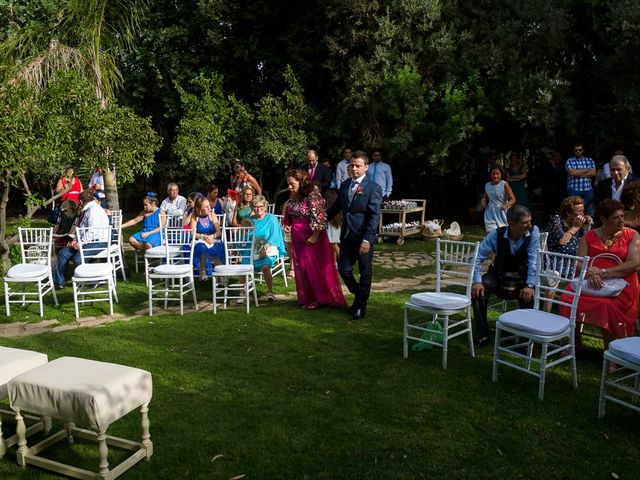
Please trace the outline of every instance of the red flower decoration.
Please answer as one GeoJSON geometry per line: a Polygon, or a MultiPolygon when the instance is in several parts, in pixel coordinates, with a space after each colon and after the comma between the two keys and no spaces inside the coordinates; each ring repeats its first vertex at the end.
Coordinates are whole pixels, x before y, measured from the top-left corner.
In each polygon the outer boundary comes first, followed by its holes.
{"type": "Polygon", "coordinates": [[[358,196],[363,194],[363,189],[361,185],[358,185],[355,192],[355,195],[358,196]]]}

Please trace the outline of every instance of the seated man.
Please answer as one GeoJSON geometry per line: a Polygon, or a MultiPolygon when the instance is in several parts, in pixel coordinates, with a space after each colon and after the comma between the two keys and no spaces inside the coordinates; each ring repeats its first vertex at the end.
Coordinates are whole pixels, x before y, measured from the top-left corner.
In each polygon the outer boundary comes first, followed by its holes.
{"type": "MultiPolygon", "coordinates": [[[[105,227],[109,227],[109,218],[104,210],[94,199],[93,193],[87,190],[82,192],[79,197],[81,209],[76,227],[93,227],[98,228],[105,227]]],[[[53,278],[56,289],[63,289],[64,285],[68,263],[72,259],[76,266],[82,263],[79,247],[76,238],[65,247],[59,250],[57,256],[57,262],[53,269],[53,278]]],[[[106,248],[109,242],[97,242],[95,243],[86,245],[90,248],[106,248]]],[[[99,253],[96,249],[92,254],[99,253]]]]}
{"type": "Polygon", "coordinates": [[[185,198],[179,194],[179,189],[177,184],[173,183],[169,183],[167,189],[168,197],[163,200],[160,207],[168,216],[183,216],[187,208],[187,202],[185,198]]]}
{"type": "Polygon", "coordinates": [[[481,347],[490,343],[487,314],[489,296],[493,293],[504,300],[518,299],[520,308],[529,308],[533,307],[537,257],[540,244],[540,233],[537,226],[532,227],[530,210],[521,205],[515,205],[507,211],[508,226],[491,231],[480,244],[473,276],[473,284],[471,293],[475,324],[475,347],[481,347]],[[481,264],[492,252],[496,253],[494,259],[486,274],[481,275],[481,264]]]}

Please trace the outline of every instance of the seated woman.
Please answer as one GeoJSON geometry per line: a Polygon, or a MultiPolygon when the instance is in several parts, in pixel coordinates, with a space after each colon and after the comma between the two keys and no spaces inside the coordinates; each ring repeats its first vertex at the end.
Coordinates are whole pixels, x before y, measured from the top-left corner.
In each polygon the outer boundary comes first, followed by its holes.
{"type": "Polygon", "coordinates": [[[241,194],[235,209],[233,218],[232,225],[236,227],[240,226],[243,219],[247,218],[251,218],[253,211],[252,204],[255,194],[254,189],[250,186],[245,186],[242,190],[241,194]]]}
{"type": "Polygon", "coordinates": [[[204,196],[199,192],[193,192],[188,195],[187,200],[187,208],[184,215],[184,225],[186,229],[190,229],[191,220],[195,204],[195,200],[204,196]]]}
{"type": "Polygon", "coordinates": [[[124,223],[121,228],[125,228],[136,224],[143,220],[143,229],[130,237],[129,242],[135,250],[144,253],[150,248],[161,245],[161,231],[166,222],[166,216],[159,207],[157,195],[153,194],[147,194],[143,201],[143,210],[134,218],[124,223]]]}
{"type": "MultiPolygon", "coordinates": [[[[578,304],[577,319],[584,315],[584,323],[593,324],[603,329],[604,347],[606,351],[611,340],[633,335],[634,324],[638,314],[638,277],[636,272],[640,264],[640,236],[634,230],[624,227],[624,208],[621,202],[611,199],[605,199],[598,204],[598,217],[602,223],[601,227],[588,231],[579,243],[576,255],[593,257],[602,253],[610,253],[615,255],[623,262],[619,264],[610,260],[595,261],[593,266],[588,269],[586,277],[590,288],[601,289],[606,278],[624,278],[628,284],[617,297],[590,296],[582,292],[578,304]]],[[[561,308],[561,314],[568,315],[568,308],[561,308]]],[[[579,337],[576,335],[576,344],[579,345],[579,337]]]]}
{"type": "Polygon", "coordinates": [[[275,297],[272,292],[273,280],[271,269],[279,257],[283,257],[286,253],[281,226],[278,218],[267,212],[267,202],[264,196],[258,195],[252,200],[252,206],[254,214],[253,223],[255,227],[255,242],[254,269],[263,273],[264,278],[267,289],[266,299],[270,303],[275,302],[275,297]]]}
{"type": "MultiPolygon", "coordinates": [[[[559,214],[552,215],[546,230],[548,233],[547,246],[547,250],[551,252],[566,254],[571,255],[576,255],[579,243],[585,233],[590,227],[592,223],[592,218],[584,214],[584,200],[578,196],[571,196],[564,199],[559,206],[559,214]]],[[[544,310],[549,312],[552,306],[550,302],[544,302],[544,310]]],[[[554,292],[549,290],[547,298],[554,298],[554,292]]]]}
{"type": "Polygon", "coordinates": [[[209,184],[206,189],[206,195],[209,201],[210,206],[213,212],[219,215],[224,213],[224,205],[222,200],[219,196],[219,188],[214,184],[209,184]]]}
{"type": "Polygon", "coordinates": [[[208,274],[211,274],[212,268],[207,261],[209,258],[213,259],[214,266],[224,263],[224,245],[217,241],[221,236],[222,232],[216,215],[211,209],[209,201],[206,197],[200,197],[195,200],[194,213],[191,219],[191,230],[195,230],[195,236],[196,242],[194,250],[194,268],[199,269],[200,280],[204,281],[208,280],[208,274]]]}

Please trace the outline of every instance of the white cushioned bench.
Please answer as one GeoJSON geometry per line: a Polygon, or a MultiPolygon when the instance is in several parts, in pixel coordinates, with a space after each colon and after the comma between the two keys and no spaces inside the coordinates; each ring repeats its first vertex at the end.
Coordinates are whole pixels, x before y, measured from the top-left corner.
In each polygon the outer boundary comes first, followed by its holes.
{"type": "MultiPolygon", "coordinates": [[[[46,354],[31,351],[0,346],[0,400],[4,400],[8,398],[7,389],[8,382],[15,377],[34,368],[41,366],[47,363],[48,359],[46,354]]],[[[10,412],[5,410],[0,410],[0,459],[6,454],[6,449],[17,443],[17,434],[7,438],[3,438],[2,423],[3,419],[13,419],[14,415],[10,412]]],[[[26,435],[30,435],[37,432],[50,429],[50,419],[44,418],[29,417],[30,426],[26,431],[26,435]]]]}
{"type": "Polygon", "coordinates": [[[149,431],[148,405],[152,397],[152,378],[149,372],[137,368],[71,357],[62,357],[11,379],[8,384],[8,391],[11,407],[16,413],[18,442],[17,461],[20,466],[33,465],[65,475],[77,478],[114,479],[141,460],[150,458],[153,452],[149,431]],[[97,442],[100,461],[97,473],[64,464],[38,456],[37,454],[66,437],[72,444],[74,436],[97,442]],[[63,429],[31,447],[27,447],[21,411],[50,416],[65,421],[63,429]],[[105,435],[109,425],[139,407],[142,415],[142,436],[141,443],[105,435]],[[111,470],[107,459],[109,445],[129,450],[134,453],[111,470]]]}

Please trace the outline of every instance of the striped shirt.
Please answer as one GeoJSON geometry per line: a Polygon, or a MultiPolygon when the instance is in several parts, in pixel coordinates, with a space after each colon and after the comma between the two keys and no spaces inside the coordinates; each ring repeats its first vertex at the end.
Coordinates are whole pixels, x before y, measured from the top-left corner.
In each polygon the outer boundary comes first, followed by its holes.
{"type": "MultiPolygon", "coordinates": [[[[588,191],[592,190],[592,179],[585,177],[577,177],[569,174],[567,177],[567,189],[578,191],[588,191]]],[[[571,169],[595,169],[595,163],[591,158],[582,156],[581,158],[572,157],[567,160],[565,166],[567,172],[571,169]]]]}

